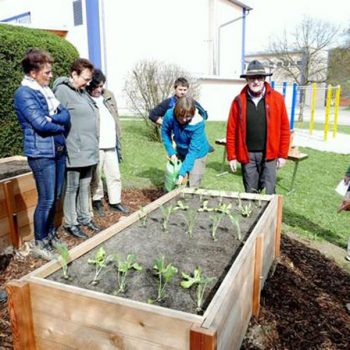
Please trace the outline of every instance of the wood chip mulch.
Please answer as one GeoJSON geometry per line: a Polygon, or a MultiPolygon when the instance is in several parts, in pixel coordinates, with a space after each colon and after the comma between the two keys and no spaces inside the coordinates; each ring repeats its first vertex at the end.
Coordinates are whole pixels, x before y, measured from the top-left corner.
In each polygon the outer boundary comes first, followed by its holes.
{"type": "MultiPolygon", "coordinates": [[[[350,275],[341,269],[333,262],[314,250],[284,235],[282,238],[281,255],[265,285],[261,297],[261,303],[260,314],[258,320],[252,319],[241,349],[247,350],[272,349],[298,349],[302,350],[323,349],[331,350],[350,349],[350,315],[345,308],[345,304],[350,302],[350,275]]],[[[0,289],[4,289],[6,282],[12,279],[18,279],[42,265],[43,262],[28,255],[24,257],[16,254],[0,257],[0,289]]],[[[163,191],[153,189],[145,190],[128,189],[124,191],[122,197],[123,203],[132,212],[161,196],[163,191]]],[[[0,304],[0,350],[13,349],[11,327],[6,302],[0,304]]],[[[120,220],[121,214],[109,211],[105,204],[106,218],[96,218],[96,221],[103,229],[120,220]]],[[[63,230],[59,229],[59,237],[70,247],[79,244],[79,240],[64,235],[63,230]]]]}

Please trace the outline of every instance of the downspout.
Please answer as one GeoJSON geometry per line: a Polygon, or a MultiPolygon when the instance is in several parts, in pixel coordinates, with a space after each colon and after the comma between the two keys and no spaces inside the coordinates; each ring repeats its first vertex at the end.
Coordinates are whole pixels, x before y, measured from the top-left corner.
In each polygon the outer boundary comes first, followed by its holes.
{"type": "Polygon", "coordinates": [[[88,47],[89,58],[96,68],[101,68],[101,48],[100,25],[99,4],[99,0],[86,0],[86,11],[87,25],[88,47]]]}
{"type": "MultiPolygon", "coordinates": [[[[220,51],[221,43],[221,29],[226,26],[231,24],[242,19],[243,19],[244,27],[244,31],[245,29],[245,19],[247,15],[248,15],[250,10],[248,10],[245,8],[243,8],[243,15],[229,21],[222,24],[218,27],[218,35],[217,33],[218,41],[217,60],[217,74],[220,75],[220,51]]],[[[245,36],[245,33],[242,34],[245,36]]],[[[245,45],[245,42],[244,44],[241,45],[245,45]]]]}
{"type": "Polygon", "coordinates": [[[241,57],[241,74],[245,73],[244,72],[245,66],[245,50],[246,32],[246,17],[249,12],[249,10],[247,14],[247,9],[245,8],[243,8],[243,12],[242,31],[242,45],[241,52],[242,56],[241,57]]]}

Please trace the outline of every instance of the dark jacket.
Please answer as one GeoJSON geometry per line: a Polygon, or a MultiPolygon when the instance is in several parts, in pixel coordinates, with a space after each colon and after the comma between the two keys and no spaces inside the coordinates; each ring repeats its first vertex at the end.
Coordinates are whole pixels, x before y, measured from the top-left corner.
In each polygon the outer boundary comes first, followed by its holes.
{"type": "MultiPolygon", "coordinates": [[[[176,95],[173,96],[163,101],[152,110],[150,111],[149,115],[149,119],[153,121],[154,122],[156,122],[159,117],[164,117],[164,116],[168,109],[174,108],[176,103],[177,99],[176,95]]],[[[208,115],[206,110],[196,101],[195,100],[195,105],[199,113],[203,118],[204,120],[208,119],[208,115]]]]}
{"type": "Polygon", "coordinates": [[[47,118],[49,115],[48,105],[44,96],[41,92],[25,86],[21,86],[15,91],[14,102],[15,110],[19,121],[23,130],[24,138],[23,142],[24,148],[24,153],[27,157],[40,158],[38,157],[50,158],[55,157],[55,148],[54,137],[61,134],[63,135],[68,130],[70,121],[70,115],[67,109],[66,109],[60,104],[58,108],[58,113],[49,117],[53,120],[48,122],[47,118]]]}
{"type": "MultiPolygon", "coordinates": [[[[288,154],[290,139],[290,133],[289,122],[283,97],[281,94],[272,89],[270,85],[265,82],[265,104],[267,128],[266,153],[265,158],[269,160],[280,158],[287,158],[288,154]]],[[[237,159],[241,163],[245,164],[249,162],[249,156],[246,142],[246,138],[247,84],[232,103],[227,124],[226,141],[227,157],[228,161],[237,159]]]]}

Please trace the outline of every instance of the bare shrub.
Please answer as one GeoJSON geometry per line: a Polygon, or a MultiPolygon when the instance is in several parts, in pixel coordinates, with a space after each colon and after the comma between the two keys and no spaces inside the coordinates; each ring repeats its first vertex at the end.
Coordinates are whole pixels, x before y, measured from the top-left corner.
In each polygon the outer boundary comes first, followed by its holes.
{"type": "Polygon", "coordinates": [[[199,84],[197,80],[179,66],[174,64],[169,64],[154,60],[141,60],[135,64],[127,76],[124,90],[128,98],[128,104],[130,109],[135,113],[143,118],[149,130],[149,135],[152,140],[161,142],[159,127],[152,122],[148,117],[150,111],[163,100],[171,96],[173,89],[174,81],[179,77],[184,77],[190,82],[190,89],[189,94],[195,98],[199,96],[199,84]]]}

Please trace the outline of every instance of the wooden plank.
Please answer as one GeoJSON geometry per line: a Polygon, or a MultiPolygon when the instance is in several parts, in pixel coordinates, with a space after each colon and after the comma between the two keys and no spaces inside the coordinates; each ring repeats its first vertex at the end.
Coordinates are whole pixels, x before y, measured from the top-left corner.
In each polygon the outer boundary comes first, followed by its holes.
{"type": "Polygon", "coordinates": [[[201,328],[198,324],[194,324],[191,328],[190,333],[190,350],[216,350],[217,348],[217,333],[215,329],[207,329],[201,328]]]}
{"type": "Polygon", "coordinates": [[[12,281],[7,284],[6,288],[8,295],[8,308],[11,320],[12,333],[14,349],[17,350],[22,350],[24,349],[29,350],[36,349],[33,325],[29,283],[24,280],[19,281],[12,281]]]}
{"type": "Polygon", "coordinates": [[[70,345],[74,339],[80,338],[82,342],[80,349],[90,345],[88,339],[84,339],[81,335],[95,332],[99,329],[99,342],[104,342],[112,338],[137,339],[141,342],[147,342],[157,344],[165,349],[189,349],[189,336],[191,327],[194,322],[198,323],[202,321],[202,317],[143,303],[128,300],[124,298],[112,296],[71,286],[66,286],[50,281],[44,281],[33,277],[31,283],[31,291],[34,331],[42,338],[59,344],[66,341],[63,345],[70,345]],[[66,328],[60,331],[62,324],[66,324],[66,328]]]}
{"type": "Polygon", "coordinates": [[[34,178],[32,173],[30,172],[28,173],[22,174],[15,177],[11,178],[14,184],[14,193],[15,195],[36,189],[36,186],[34,178]]]}
{"type": "Polygon", "coordinates": [[[282,220],[283,202],[283,198],[280,194],[278,197],[277,212],[277,220],[275,236],[275,249],[274,256],[275,258],[280,257],[280,248],[281,240],[282,220]]]}
{"type": "Polygon", "coordinates": [[[263,247],[263,236],[258,236],[256,239],[255,249],[254,270],[253,296],[253,300],[252,315],[256,317],[258,317],[259,312],[260,308],[260,298],[261,284],[262,274],[261,276],[262,269],[263,247]]]}
{"type": "Polygon", "coordinates": [[[19,248],[21,244],[18,228],[16,208],[13,189],[13,182],[11,181],[6,181],[2,183],[6,199],[6,209],[8,218],[9,230],[9,239],[11,243],[15,248],[19,248]]]}
{"type": "Polygon", "coordinates": [[[28,191],[19,193],[15,195],[15,199],[17,208],[17,211],[24,211],[37,205],[38,197],[36,188],[28,191]]]}
{"type": "Polygon", "coordinates": [[[5,163],[13,161],[26,161],[27,159],[27,157],[23,156],[12,156],[10,157],[0,158],[0,163],[5,163]]]}

